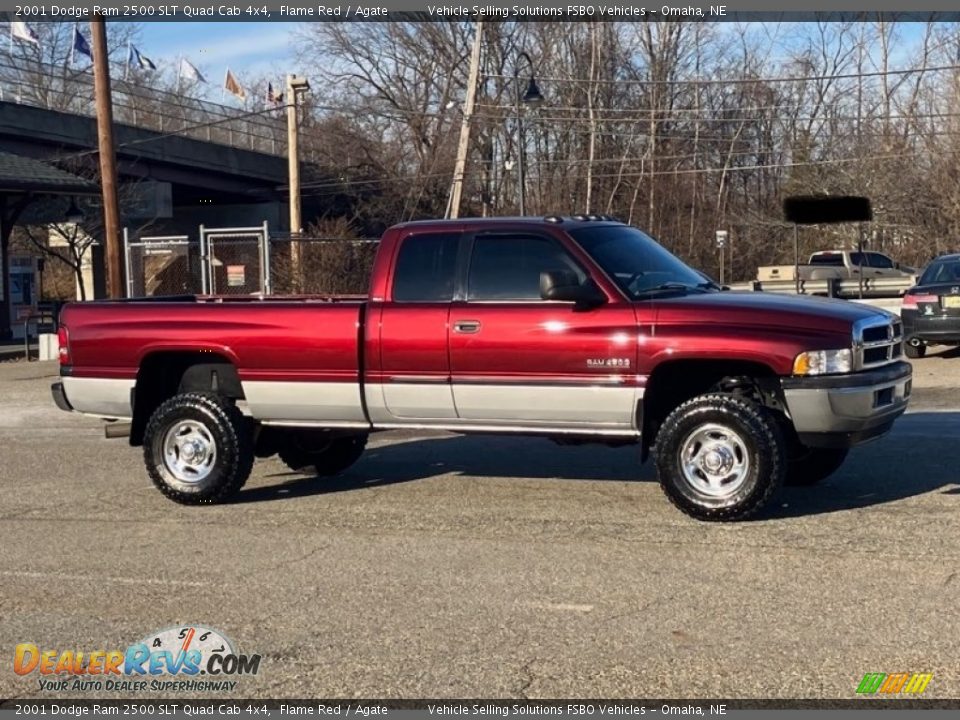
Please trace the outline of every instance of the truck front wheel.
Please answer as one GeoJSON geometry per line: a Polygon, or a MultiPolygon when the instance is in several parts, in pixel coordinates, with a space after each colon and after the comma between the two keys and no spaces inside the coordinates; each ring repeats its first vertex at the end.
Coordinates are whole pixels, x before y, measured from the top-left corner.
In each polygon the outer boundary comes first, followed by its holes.
{"type": "Polygon", "coordinates": [[[250,424],[233,403],[212,393],[184,393],[176,395],[159,406],[149,419],[144,434],[144,454],[146,467],[153,483],[167,497],[179,503],[191,505],[220,502],[239,490],[249,477],[254,461],[254,445],[250,424]]]}
{"type": "Polygon", "coordinates": [[[368,437],[364,434],[336,437],[318,437],[307,434],[295,434],[282,443],[278,453],[281,460],[292,470],[298,471],[308,468],[314,469],[318,476],[330,476],[338,474],[352,465],[360,458],[365,449],[368,437]]]}
{"type": "Polygon", "coordinates": [[[742,520],[751,516],[763,507],[782,483],[786,472],[786,450],[780,429],[776,421],[763,407],[744,397],[723,393],[711,393],[693,398],[675,409],[663,423],[656,440],[656,463],[661,487],[669,499],[681,510],[696,519],[714,521],[742,520]]]}

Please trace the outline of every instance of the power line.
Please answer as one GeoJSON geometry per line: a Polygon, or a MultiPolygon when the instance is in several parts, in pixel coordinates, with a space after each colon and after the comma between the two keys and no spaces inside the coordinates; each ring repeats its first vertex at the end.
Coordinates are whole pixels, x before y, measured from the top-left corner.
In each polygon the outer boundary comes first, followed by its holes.
{"type": "Polygon", "coordinates": [[[593,175],[594,178],[641,177],[662,176],[684,174],[711,174],[750,171],[766,169],[778,169],[864,162],[872,161],[896,160],[915,156],[912,152],[899,154],[881,155],[849,158],[827,159],[823,160],[761,164],[745,166],[732,166],[721,168],[692,168],[645,172],[616,173],[593,175]]]}
{"type": "MultiPolygon", "coordinates": [[[[797,167],[812,167],[875,161],[899,160],[916,156],[916,153],[895,153],[890,154],[805,161],[770,163],[707,168],[678,168],[669,170],[639,171],[594,174],[593,178],[643,178],[684,174],[712,174],[751,171],[767,169],[785,169],[797,167]]],[[[385,178],[361,180],[326,181],[304,184],[304,188],[315,190],[329,188],[335,192],[340,188],[363,185],[373,185],[383,182],[400,182],[450,176],[449,172],[421,174],[413,173],[385,178]]],[[[312,193],[309,195],[322,195],[334,193],[312,193]]],[[[655,158],[659,160],[668,158],[655,158]]]]}
{"type": "MultiPolygon", "coordinates": [[[[697,78],[660,80],[575,78],[549,77],[538,77],[539,82],[578,83],[608,85],[671,85],[686,84],[697,85],[742,84],[802,82],[826,80],[859,79],[873,77],[904,75],[919,73],[938,72],[960,69],[958,64],[896,70],[799,76],[783,76],[748,78],[697,78]]],[[[483,77],[513,80],[513,75],[488,73],[483,77]]]]}
{"type": "MultiPolygon", "coordinates": [[[[752,123],[767,122],[773,124],[781,124],[785,122],[821,121],[825,122],[832,121],[870,123],[900,120],[925,120],[944,119],[960,117],[960,112],[942,112],[938,113],[925,113],[890,115],[835,115],[825,114],[817,116],[719,117],[708,117],[680,118],[668,116],[654,117],[641,115],[630,117],[599,117],[592,120],[585,117],[527,115],[526,120],[546,123],[601,123],[646,124],[654,123],[659,124],[675,123],[679,124],[716,123],[752,123]]],[[[493,120],[500,122],[504,120],[503,116],[476,114],[474,118],[493,120]]]]}

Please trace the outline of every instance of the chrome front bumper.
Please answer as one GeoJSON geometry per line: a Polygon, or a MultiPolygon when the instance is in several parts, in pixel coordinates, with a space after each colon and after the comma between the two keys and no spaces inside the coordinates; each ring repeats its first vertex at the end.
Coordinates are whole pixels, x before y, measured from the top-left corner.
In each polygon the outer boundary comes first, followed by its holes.
{"type": "Polygon", "coordinates": [[[802,443],[811,447],[850,447],[883,435],[890,430],[895,419],[906,410],[911,390],[912,368],[908,362],[897,362],[877,369],[844,375],[782,378],[781,383],[788,412],[802,443]]]}

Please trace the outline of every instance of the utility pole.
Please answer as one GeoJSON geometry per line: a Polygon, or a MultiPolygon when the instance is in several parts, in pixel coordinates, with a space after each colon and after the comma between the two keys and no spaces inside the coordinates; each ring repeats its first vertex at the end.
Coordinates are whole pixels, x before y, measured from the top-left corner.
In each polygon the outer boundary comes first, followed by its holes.
{"type": "Polygon", "coordinates": [[[466,96],[453,180],[447,216],[449,218],[458,218],[461,201],[466,162],[468,153],[472,119],[475,105],[476,93],[479,75],[482,40],[483,20],[476,21],[474,43],[472,48],[471,61],[466,96]]]}
{"type": "Polygon", "coordinates": [[[98,130],[98,144],[103,205],[105,252],[107,276],[107,291],[110,298],[123,298],[123,278],[119,237],[120,226],[116,160],[113,139],[112,103],[105,22],[103,14],[94,14],[90,24],[91,28],[96,111],[98,130]]]}
{"type": "Polygon", "coordinates": [[[299,292],[302,287],[302,250],[299,237],[302,231],[301,200],[301,190],[299,164],[299,119],[298,106],[300,94],[309,91],[309,84],[306,78],[298,77],[293,74],[288,74],[286,80],[287,126],[288,142],[289,219],[291,240],[291,266],[294,291],[299,292]]]}

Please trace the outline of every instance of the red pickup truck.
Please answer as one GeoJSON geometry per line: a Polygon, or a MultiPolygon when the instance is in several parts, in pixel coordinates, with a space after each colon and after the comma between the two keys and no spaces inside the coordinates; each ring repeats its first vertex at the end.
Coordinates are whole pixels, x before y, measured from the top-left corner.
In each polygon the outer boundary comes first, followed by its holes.
{"type": "Polygon", "coordinates": [[[396,428],[539,435],[564,443],[639,444],[641,462],[652,453],[665,495],[688,515],[705,520],[743,519],[759,511],[781,483],[812,484],[836,471],[853,445],[884,435],[908,405],[912,367],[902,360],[902,325],[894,315],[846,301],[726,291],[680,261],[640,230],[600,216],[405,222],[388,230],[381,241],[367,298],[301,297],[179,297],[71,304],[62,311],[60,334],[61,381],[52,387],[59,408],[120,421],[106,427],[144,449],[146,467],[155,485],[173,501],[192,504],[222,501],[244,485],[255,458],[276,454],[292,468],[312,467],[320,477],[340,473],[361,456],[370,432],[396,428]]]}

